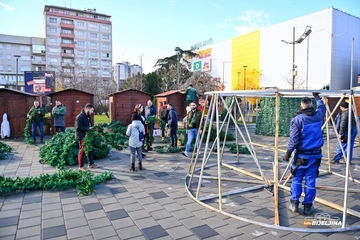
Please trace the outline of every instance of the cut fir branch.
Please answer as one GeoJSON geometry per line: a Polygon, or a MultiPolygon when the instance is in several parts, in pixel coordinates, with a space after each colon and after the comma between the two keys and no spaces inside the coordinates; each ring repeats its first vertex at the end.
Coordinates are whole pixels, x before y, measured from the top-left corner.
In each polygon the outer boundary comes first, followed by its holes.
{"type": "Polygon", "coordinates": [[[35,115],[37,110],[35,109],[29,113],[28,118],[26,121],[26,124],[24,130],[24,134],[25,140],[27,144],[32,144],[33,142],[32,138],[30,134],[32,124],[32,120],[35,115]]]}
{"type": "Polygon", "coordinates": [[[8,153],[10,153],[12,151],[12,147],[2,142],[0,142],[0,160],[6,159],[8,155],[8,153]]]}
{"type": "Polygon", "coordinates": [[[38,177],[23,177],[25,178],[15,177],[17,178],[6,177],[2,175],[0,177],[0,196],[18,191],[24,191],[45,190],[56,189],[61,190],[73,187],[77,189],[79,195],[83,195],[85,196],[91,194],[94,190],[95,185],[102,183],[106,181],[114,178],[113,173],[107,171],[100,174],[92,178],[91,172],[87,172],[71,170],[61,170],[51,175],[49,174],[42,174],[38,177]]]}

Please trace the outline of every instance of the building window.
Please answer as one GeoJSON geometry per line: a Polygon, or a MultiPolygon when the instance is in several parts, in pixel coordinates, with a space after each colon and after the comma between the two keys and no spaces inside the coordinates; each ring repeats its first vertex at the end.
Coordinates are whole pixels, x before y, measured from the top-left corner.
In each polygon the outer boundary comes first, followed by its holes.
{"type": "Polygon", "coordinates": [[[77,50],[77,55],[85,55],[85,51],[83,50],[77,50]]]}
{"type": "Polygon", "coordinates": [[[65,11],[64,9],[63,14],[70,15],[70,11],[65,11]]]}
{"type": "Polygon", "coordinates": [[[48,30],[52,33],[56,33],[57,32],[57,28],[51,28],[48,30]]]}
{"type": "Polygon", "coordinates": [[[59,13],[59,10],[57,9],[51,9],[51,12],[59,13]]]}
{"type": "Polygon", "coordinates": [[[7,44],[6,48],[8,49],[6,50],[11,50],[11,45],[9,44],[7,44]]]}
{"type": "Polygon", "coordinates": [[[66,24],[71,24],[72,26],[73,22],[72,20],[65,19],[61,19],[61,23],[66,24]]]}
{"type": "Polygon", "coordinates": [[[95,33],[90,33],[90,37],[93,38],[97,38],[97,34],[95,33]]]}
{"type": "Polygon", "coordinates": [[[22,72],[27,71],[31,71],[31,70],[30,66],[20,66],[20,71],[22,72]]]}
{"type": "Polygon", "coordinates": [[[11,65],[7,65],[7,71],[11,72],[12,70],[12,69],[11,65]]]}
{"type": "Polygon", "coordinates": [[[19,47],[20,51],[30,51],[30,46],[28,46],[20,45],[19,47]]]}
{"type": "Polygon", "coordinates": [[[3,71],[3,65],[0,65],[0,71],[3,71]]]}
{"type": "Polygon", "coordinates": [[[108,71],[103,71],[102,74],[104,76],[110,76],[110,72],[108,71]]]}
{"type": "Polygon", "coordinates": [[[49,42],[53,43],[57,43],[58,41],[58,39],[56,38],[48,38],[49,40],[49,42]]]}
{"type": "Polygon", "coordinates": [[[108,58],[109,57],[109,53],[102,52],[102,57],[107,57],[108,58]]]}
{"type": "Polygon", "coordinates": [[[65,63],[72,63],[72,59],[68,59],[64,58],[63,61],[65,63]]]}
{"type": "Polygon", "coordinates": [[[69,68],[63,68],[63,72],[67,73],[71,73],[71,69],[69,68]]]}
{"type": "Polygon", "coordinates": [[[73,44],[73,41],[69,39],[63,39],[62,42],[66,44],[73,44]]]}
{"type": "Polygon", "coordinates": [[[102,39],[110,39],[109,35],[107,35],[103,34],[102,37],[102,39]]]}
{"type": "Polygon", "coordinates": [[[95,57],[97,57],[98,56],[98,52],[92,51],[90,51],[90,56],[95,57]]]}
{"type": "Polygon", "coordinates": [[[95,42],[90,42],[90,47],[97,47],[97,43],[95,42]]]}
{"type": "Polygon", "coordinates": [[[103,20],[109,20],[105,17],[99,16],[98,19],[103,20]]]}
{"type": "Polygon", "coordinates": [[[3,60],[3,54],[0,54],[0,60],[3,60]]]}
{"type": "Polygon", "coordinates": [[[8,54],[7,56],[7,60],[11,60],[11,54],[8,54]]]}
{"type": "Polygon", "coordinates": [[[98,65],[98,61],[94,60],[91,60],[90,63],[91,66],[97,66],[98,65]]]}
{"type": "Polygon", "coordinates": [[[91,70],[91,74],[94,75],[95,75],[99,72],[96,70],[91,70]]]}
{"type": "Polygon", "coordinates": [[[85,26],[85,23],[81,21],[78,21],[77,24],[77,26],[85,26]]]}
{"type": "Polygon", "coordinates": [[[83,60],[78,60],[77,63],[79,65],[85,65],[85,61],[83,60]]]}
{"type": "Polygon", "coordinates": [[[102,45],[103,50],[104,49],[109,49],[110,48],[110,44],[104,43],[102,45]]]}
{"type": "Polygon", "coordinates": [[[50,23],[57,23],[57,18],[50,17],[49,20],[50,23]]]}
{"type": "Polygon", "coordinates": [[[85,32],[83,31],[78,31],[77,34],[78,32],[78,36],[85,36],[85,32]]]}
{"type": "Polygon", "coordinates": [[[81,13],[76,13],[76,16],[82,16],[80,17],[85,16],[81,13]]]}
{"type": "Polygon", "coordinates": [[[109,67],[110,66],[110,62],[106,61],[102,61],[102,66],[105,67],[109,67]]]}
{"type": "Polygon", "coordinates": [[[94,15],[90,15],[87,17],[91,18],[95,18],[95,16],[94,15]]]}
{"type": "Polygon", "coordinates": [[[0,50],[1,48],[2,50],[3,46],[0,42],[0,50]]]}
{"type": "Polygon", "coordinates": [[[53,63],[57,63],[58,61],[58,59],[56,58],[50,58],[50,62],[53,63]]]}
{"type": "Polygon", "coordinates": [[[90,23],[89,26],[90,28],[97,29],[98,27],[98,25],[96,24],[90,23]]]}
{"type": "Polygon", "coordinates": [[[81,46],[85,46],[85,41],[77,41],[77,45],[81,46]]]}
{"type": "Polygon", "coordinates": [[[107,31],[111,28],[107,25],[102,25],[102,30],[105,30],[107,31]]]}
{"type": "Polygon", "coordinates": [[[49,52],[53,53],[57,53],[58,51],[58,49],[56,48],[48,48],[49,50],[49,52]]]}
{"type": "Polygon", "coordinates": [[[72,30],[64,29],[62,29],[62,33],[67,34],[72,34],[73,33],[72,30]]]}

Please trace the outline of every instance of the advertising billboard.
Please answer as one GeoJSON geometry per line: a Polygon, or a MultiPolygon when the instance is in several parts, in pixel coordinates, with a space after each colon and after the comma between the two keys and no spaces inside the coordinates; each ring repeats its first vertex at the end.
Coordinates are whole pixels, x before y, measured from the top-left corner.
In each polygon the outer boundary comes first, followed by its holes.
{"type": "Polygon", "coordinates": [[[24,73],[25,87],[25,92],[32,93],[51,93],[55,91],[55,72],[53,71],[25,71],[24,73]]]}

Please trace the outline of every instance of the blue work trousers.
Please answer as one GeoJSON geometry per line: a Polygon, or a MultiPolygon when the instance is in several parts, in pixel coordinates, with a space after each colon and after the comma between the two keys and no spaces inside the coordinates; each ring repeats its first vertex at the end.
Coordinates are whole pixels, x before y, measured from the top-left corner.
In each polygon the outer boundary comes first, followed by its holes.
{"type": "MultiPolygon", "coordinates": [[[[187,140],[185,152],[188,154],[190,150],[191,144],[194,139],[197,135],[198,133],[198,129],[196,128],[190,128],[192,129],[188,129],[188,133],[187,135],[188,139],[187,140]]],[[[198,144],[197,146],[199,146],[199,141],[198,144]]]]}
{"type": "MultiPolygon", "coordinates": [[[[305,177],[304,193],[305,195],[304,199],[303,204],[312,204],[316,196],[316,179],[318,175],[318,170],[320,163],[317,159],[321,159],[321,157],[313,155],[311,156],[301,156],[307,159],[307,163],[298,167],[296,171],[292,180],[291,189],[291,199],[298,202],[302,193],[302,183],[305,177]]],[[[296,167],[296,160],[290,168],[295,169],[296,167]]]]}

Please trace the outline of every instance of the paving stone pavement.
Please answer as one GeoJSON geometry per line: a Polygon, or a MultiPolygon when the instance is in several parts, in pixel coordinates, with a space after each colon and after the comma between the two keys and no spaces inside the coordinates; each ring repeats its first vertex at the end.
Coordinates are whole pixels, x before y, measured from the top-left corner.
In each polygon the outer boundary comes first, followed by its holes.
{"type": "MultiPolygon", "coordinates": [[[[0,239],[65,239],[197,239],[310,239],[360,239],[360,230],[342,233],[316,233],[296,232],[267,228],[235,219],[211,210],[194,201],[189,195],[185,187],[185,177],[188,172],[190,159],[179,154],[158,154],[154,151],[149,152],[143,161],[144,171],[129,172],[129,148],[122,151],[112,150],[106,158],[96,161],[102,168],[91,171],[96,175],[104,171],[112,171],[115,178],[97,186],[94,193],[87,196],[77,196],[76,189],[24,192],[18,192],[0,197],[0,239]]],[[[39,147],[25,144],[21,139],[7,139],[3,141],[14,148],[8,158],[0,161],[0,174],[12,177],[38,176],[42,173],[54,173],[57,169],[39,163],[39,147]]],[[[223,199],[224,210],[238,216],[270,224],[274,222],[274,210],[273,197],[267,192],[260,189],[230,196],[223,199]]],[[[279,203],[280,225],[301,228],[304,216],[286,210],[290,193],[279,190],[279,203]]],[[[263,148],[257,148],[256,152],[265,175],[271,178],[273,152],[263,148]]],[[[321,174],[317,183],[326,186],[344,186],[344,181],[331,175],[321,174]]],[[[318,191],[319,196],[341,205],[344,197],[344,192],[318,191]]],[[[355,179],[360,179],[360,152],[358,146],[354,151],[354,165],[350,166],[355,179]]],[[[201,189],[203,195],[212,194],[217,191],[217,180],[204,180],[201,189]]],[[[248,156],[241,156],[241,162],[237,165],[256,174],[257,168],[248,156]]],[[[356,211],[360,211],[359,194],[349,193],[348,207],[356,211]]],[[[315,204],[317,211],[340,217],[342,213],[331,208],[315,204]]],[[[223,185],[224,191],[250,186],[245,184],[235,183],[227,183],[223,185]]],[[[350,226],[360,225],[360,219],[348,215],[347,222],[350,226]]],[[[255,136],[253,141],[271,143],[272,137],[255,136]]],[[[235,178],[237,173],[226,168],[222,173],[224,177],[235,178]]],[[[217,208],[219,204],[216,200],[203,201],[211,207],[217,208]]],[[[344,164],[332,166],[335,171],[344,173],[344,164]]],[[[227,161],[233,161],[237,159],[235,155],[227,154],[223,159],[227,161]]],[[[280,147],[286,146],[287,138],[282,138],[279,143],[280,147]]],[[[215,156],[210,156],[209,164],[217,162],[215,156]]],[[[216,174],[216,169],[210,168],[208,175],[216,174]]],[[[349,187],[359,189],[359,185],[350,183],[349,187]]],[[[322,169],[327,169],[327,165],[323,162],[322,169]]],[[[282,169],[286,166],[285,162],[280,164],[282,169]]],[[[155,144],[160,144],[157,138],[155,144]]],[[[193,188],[197,188],[197,182],[193,188]]]]}

